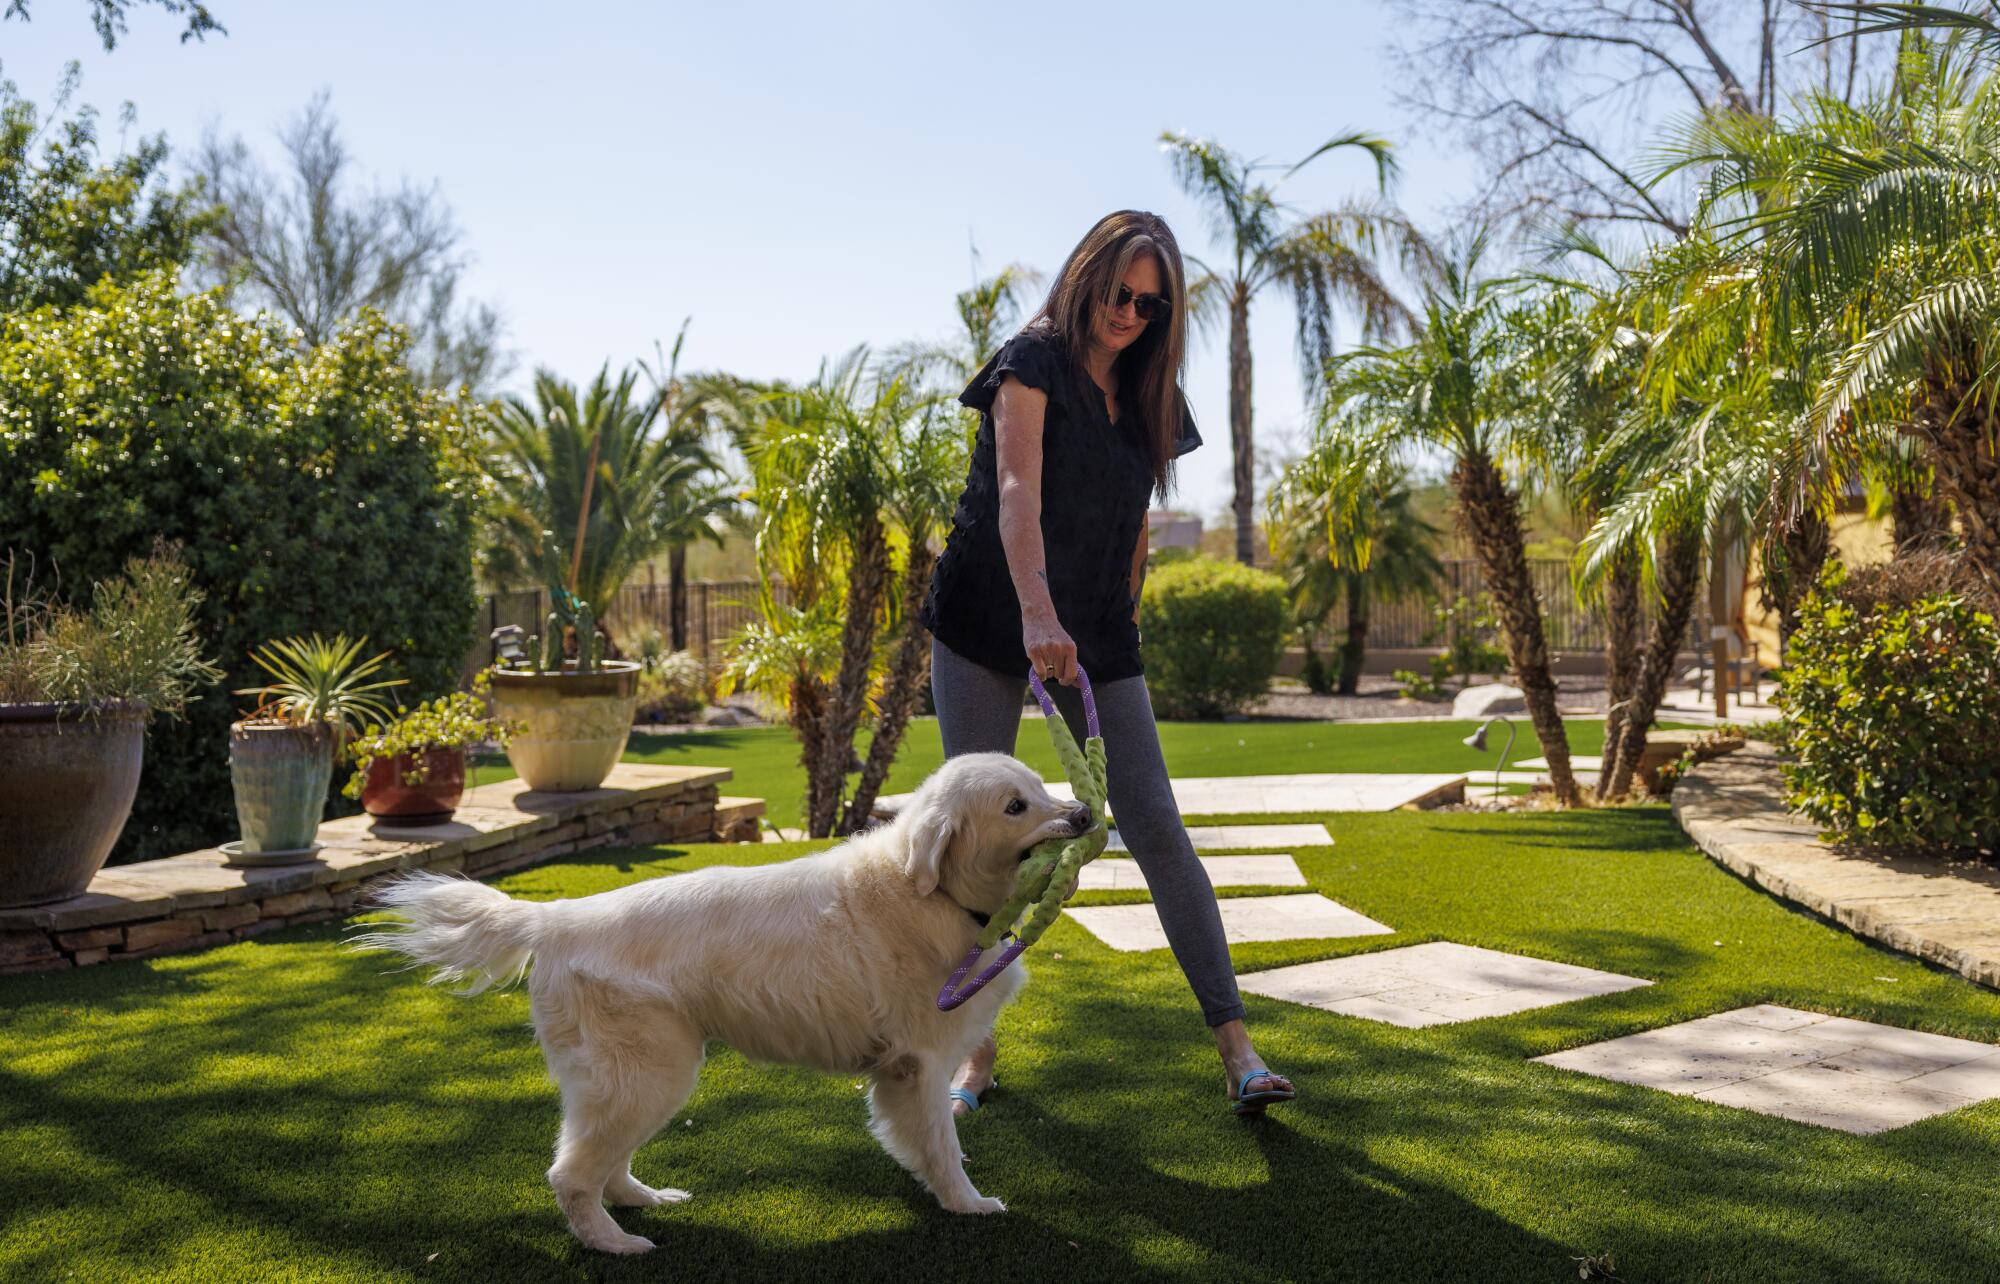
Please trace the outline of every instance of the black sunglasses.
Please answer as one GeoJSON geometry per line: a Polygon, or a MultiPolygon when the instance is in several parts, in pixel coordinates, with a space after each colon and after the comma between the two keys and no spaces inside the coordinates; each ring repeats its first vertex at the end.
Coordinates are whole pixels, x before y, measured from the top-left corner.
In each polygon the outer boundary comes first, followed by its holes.
{"type": "Polygon", "coordinates": [[[1117,288],[1112,306],[1114,310],[1121,309],[1128,303],[1133,303],[1138,317],[1150,322],[1166,315],[1170,305],[1169,301],[1165,296],[1157,294],[1136,294],[1121,283],[1117,288]]]}

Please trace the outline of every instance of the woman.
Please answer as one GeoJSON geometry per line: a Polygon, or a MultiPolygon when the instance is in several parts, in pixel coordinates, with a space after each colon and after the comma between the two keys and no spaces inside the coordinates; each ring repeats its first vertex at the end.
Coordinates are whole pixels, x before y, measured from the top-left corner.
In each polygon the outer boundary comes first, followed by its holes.
{"type": "MultiPolygon", "coordinates": [[[[932,633],[932,682],[945,755],[1014,749],[1031,662],[1080,741],[1084,733],[1077,668],[1091,678],[1106,748],[1110,806],[1128,847],[1141,865],[1170,944],[1213,1032],[1235,1111],[1249,1114],[1296,1095],[1289,1080],[1268,1070],[1250,1043],[1215,897],[1174,804],[1141,665],[1137,608],[1146,562],[1148,501],[1167,493],[1174,459],[1201,444],[1179,384],[1186,329],[1186,280],[1178,246],[1163,219],[1129,209],[1102,218],[1072,251],[1041,310],[976,375],[959,400],[983,413],[968,479],[920,617],[932,633]]],[[[989,1040],[963,1066],[952,1091],[955,1115],[974,1109],[993,1078],[996,1046],[989,1040]]]]}

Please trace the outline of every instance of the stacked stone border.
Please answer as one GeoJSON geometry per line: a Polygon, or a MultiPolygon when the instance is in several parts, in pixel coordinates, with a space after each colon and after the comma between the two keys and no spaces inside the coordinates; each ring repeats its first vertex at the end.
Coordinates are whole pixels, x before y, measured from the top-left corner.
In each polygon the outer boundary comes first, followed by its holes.
{"type": "Polygon", "coordinates": [[[1839,924],[1864,937],[1951,970],[1985,986],[2000,988],[2000,868],[1974,857],[1847,850],[1820,840],[1816,826],[1787,810],[1777,757],[1768,745],[1753,741],[1741,752],[1696,766],[1675,786],[1670,799],[1676,819],[1696,845],[1718,863],[1774,895],[1839,924]]]}
{"type": "Polygon", "coordinates": [[[215,849],[106,868],[82,896],[42,906],[0,910],[0,974],[54,970],[198,949],[353,912],[362,903],[371,882],[402,871],[425,870],[489,877],[591,849],[677,842],[758,841],[763,800],[721,796],[718,787],[733,774],[728,769],[620,764],[599,790],[572,794],[534,793],[517,780],[470,789],[450,823],[399,828],[363,815],[327,822],[317,836],[324,848],[310,864],[233,869],[215,849]]]}

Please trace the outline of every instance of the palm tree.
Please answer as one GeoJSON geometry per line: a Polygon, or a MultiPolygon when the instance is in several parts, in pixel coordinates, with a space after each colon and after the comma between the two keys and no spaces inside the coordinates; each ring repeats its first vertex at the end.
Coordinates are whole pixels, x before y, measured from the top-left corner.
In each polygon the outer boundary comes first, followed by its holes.
{"type": "Polygon", "coordinates": [[[1483,232],[1474,232],[1459,253],[1444,262],[1442,284],[1426,288],[1417,336],[1403,347],[1364,346],[1339,355],[1327,364],[1319,430],[1333,442],[1331,457],[1340,464],[1329,488],[1350,516],[1370,497],[1369,476],[1393,459],[1439,450],[1454,460],[1450,480],[1496,608],[1509,657],[1547,762],[1556,797],[1566,807],[1579,801],[1552,676],[1541,608],[1528,570],[1522,516],[1522,488],[1533,483],[1551,455],[1549,431],[1530,407],[1518,373],[1516,340],[1507,321],[1519,284],[1479,276],[1479,261],[1487,245],[1483,232]]]}
{"type": "MultiPolygon", "coordinates": [[[[1787,425],[1794,510],[1806,486],[1857,475],[1883,435],[1914,437],[1960,524],[1964,559],[1988,585],[2000,589],[2000,470],[1992,465],[2000,435],[2000,372],[1992,336],[2000,331],[2000,293],[1993,276],[2000,226],[2000,82],[1991,65],[2000,31],[1985,19],[1959,13],[1963,30],[1939,40],[1914,31],[1906,36],[1894,79],[1885,91],[1854,107],[1823,101],[1808,103],[1801,121],[1783,125],[1718,118],[1701,122],[1676,150],[1681,164],[1710,164],[1717,171],[1698,217],[1723,243],[1728,274],[1769,301],[1772,343],[1802,342],[1825,358],[1804,367],[1809,395],[1787,425]],[[1984,39],[1984,64],[1969,54],[1984,39]]],[[[1911,6],[1870,5],[1862,11],[1908,17],[1911,6]]]]}
{"type": "Polygon", "coordinates": [[[1278,570],[1286,581],[1295,621],[1311,635],[1342,601],[1347,609],[1337,694],[1355,695],[1365,653],[1372,605],[1432,591],[1442,570],[1435,548],[1440,531],[1416,512],[1407,470],[1394,466],[1361,479],[1372,493],[1353,506],[1337,502],[1333,493],[1343,476],[1337,441],[1320,438],[1307,453],[1290,465],[1266,498],[1266,522],[1278,570]]]}
{"type": "MultiPolygon", "coordinates": [[[[928,585],[928,535],[950,510],[950,482],[963,474],[962,435],[936,395],[920,391],[900,375],[875,377],[864,349],[856,349],[805,386],[772,385],[731,412],[753,473],[751,496],[757,511],[756,551],[762,577],[784,579],[793,603],[782,610],[764,593],[765,650],[809,659],[821,652],[785,641],[790,632],[837,618],[840,638],[830,672],[801,667],[784,684],[808,779],[806,824],[810,836],[822,837],[863,825],[922,686],[913,654],[922,650],[911,594],[916,575],[928,585]],[[871,797],[854,796],[843,813],[846,779],[855,764],[854,747],[882,661],[880,639],[885,627],[900,633],[878,713],[876,735],[883,745],[861,768],[871,797]],[[900,544],[903,563],[901,595],[890,595],[900,544]]],[[[728,680],[745,680],[740,663],[725,672],[728,680]]]]}
{"type": "Polygon", "coordinates": [[[1021,264],[1010,264],[994,275],[977,280],[972,287],[955,295],[954,303],[959,328],[951,340],[943,343],[914,343],[890,350],[884,368],[916,381],[949,384],[954,395],[968,383],[1016,329],[1030,290],[1041,282],[1042,274],[1021,264]]]}
{"type": "Polygon", "coordinates": [[[672,431],[657,431],[664,403],[660,396],[639,393],[637,372],[626,370],[613,383],[605,366],[580,399],[576,387],[544,369],[535,376],[532,404],[510,395],[487,416],[487,457],[496,499],[483,550],[487,578],[495,583],[517,583],[528,576],[570,587],[604,620],[620,587],[632,572],[669,545],[680,529],[676,515],[721,472],[702,435],[687,430],[680,406],[672,431]]]}
{"type": "Polygon", "coordinates": [[[1250,307],[1257,294],[1274,283],[1291,291],[1297,313],[1299,356],[1310,386],[1333,351],[1334,312],[1341,305],[1359,311],[1363,339],[1383,342],[1409,329],[1411,317],[1384,280],[1377,262],[1378,245],[1386,243],[1403,267],[1427,275],[1435,265],[1431,248],[1402,215],[1388,205],[1356,201],[1332,211],[1301,217],[1277,199],[1276,188],[1291,174],[1330,151],[1353,147],[1365,151],[1375,163],[1379,188],[1385,191],[1396,167],[1389,142],[1357,132],[1330,139],[1273,181],[1259,182],[1258,174],[1276,167],[1248,161],[1211,142],[1168,131],[1160,139],[1180,184],[1207,212],[1214,235],[1229,257],[1215,268],[1188,254],[1197,271],[1189,287],[1198,320],[1207,321],[1218,307],[1226,310],[1229,322],[1230,411],[1237,557],[1246,564],[1253,562],[1252,528],[1255,461],[1251,397],[1250,307]]]}
{"type": "Polygon", "coordinates": [[[669,635],[673,650],[688,649],[688,603],[687,556],[689,547],[702,539],[721,547],[723,542],[722,523],[739,512],[738,486],[714,460],[711,443],[721,405],[734,394],[733,381],[717,374],[681,376],[678,366],[688,326],[684,321],[670,353],[658,354],[655,365],[640,361],[660,402],[665,439],[708,457],[713,465],[709,474],[672,489],[665,497],[656,518],[669,555],[669,635]]]}
{"type": "MultiPolygon", "coordinates": [[[[1586,529],[1597,521],[1626,483],[1618,470],[1604,465],[1605,449],[1634,407],[1646,343],[1629,321],[1631,283],[1607,249],[1575,227],[1565,228],[1549,247],[1554,254],[1595,266],[1606,281],[1582,275],[1534,276],[1543,287],[1532,303],[1509,316],[1522,350],[1523,372],[1538,412],[1550,427],[1553,448],[1552,479],[1573,515],[1586,529]]],[[[1576,577],[1579,596],[1601,598],[1605,625],[1607,690],[1606,745],[1615,743],[1635,692],[1640,670],[1641,560],[1634,548],[1619,548],[1603,563],[1600,575],[1576,577]]]]}
{"type": "Polygon", "coordinates": [[[1745,370],[1739,354],[1730,354],[1707,388],[1686,388],[1687,396],[1664,408],[1647,398],[1602,448],[1587,482],[1614,496],[1583,541],[1584,580],[1598,579],[1620,560],[1637,559],[1654,601],[1647,639],[1622,717],[1609,725],[1597,796],[1611,800],[1628,792],[1684,641],[1709,551],[1775,525],[1778,438],[1768,411],[1770,393],[1765,380],[1745,370]]]}

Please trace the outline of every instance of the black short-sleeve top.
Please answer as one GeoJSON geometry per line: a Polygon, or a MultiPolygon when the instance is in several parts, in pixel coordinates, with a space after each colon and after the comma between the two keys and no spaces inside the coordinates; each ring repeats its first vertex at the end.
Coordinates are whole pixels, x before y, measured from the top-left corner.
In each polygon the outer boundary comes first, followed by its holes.
{"type": "MultiPolygon", "coordinates": [[[[1041,524],[1048,584],[1058,620],[1077,645],[1079,662],[1095,683],[1143,674],[1130,580],[1132,558],[1145,521],[1154,482],[1146,436],[1129,403],[1113,424],[1102,389],[1072,365],[1054,337],[1030,328],[1009,340],[977,374],[958,399],[982,414],[968,475],[919,617],[939,641],[960,654],[996,671],[1024,678],[1029,674],[1020,608],[1000,536],[996,433],[992,407],[1005,374],[1048,394],[1042,440],[1041,524]]],[[[1183,397],[1181,430],[1173,452],[1176,458],[1202,443],[1183,397]]]]}

